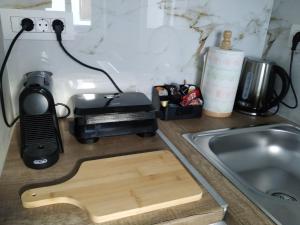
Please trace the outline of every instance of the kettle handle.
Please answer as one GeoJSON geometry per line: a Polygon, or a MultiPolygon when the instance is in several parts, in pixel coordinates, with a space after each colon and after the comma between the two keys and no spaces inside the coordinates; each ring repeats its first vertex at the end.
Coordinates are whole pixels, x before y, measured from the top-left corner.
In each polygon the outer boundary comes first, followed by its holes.
{"type": "Polygon", "coordinates": [[[261,108],[261,113],[265,113],[265,112],[279,104],[281,102],[288,92],[289,88],[290,80],[288,73],[281,67],[276,65],[273,65],[271,73],[275,74],[276,75],[281,79],[282,87],[279,95],[274,98],[270,103],[261,108]]]}

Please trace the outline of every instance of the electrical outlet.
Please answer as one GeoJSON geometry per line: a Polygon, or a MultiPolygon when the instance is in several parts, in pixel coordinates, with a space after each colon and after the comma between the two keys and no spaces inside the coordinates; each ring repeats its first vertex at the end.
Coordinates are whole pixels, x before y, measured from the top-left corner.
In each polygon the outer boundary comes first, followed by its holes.
{"type": "Polygon", "coordinates": [[[62,35],[63,40],[74,40],[74,33],[73,26],[72,13],[70,13],[59,11],[30,10],[8,9],[1,9],[0,14],[2,29],[4,39],[13,39],[16,34],[20,31],[21,27],[21,23],[22,19],[27,18],[31,19],[34,23],[34,29],[31,31],[26,31],[18,38],[22,39],[43,40],[56,40],[56,35],[52,28],[52,21],[56,19],[61,19],[64,23],[64,29],[62,35]]]}
{"type": "Polygon", "coordinates": [[[292,42],[294,35],[298,32],[300,32],[300,25],[298,24],[293,24],[291,27],[289,39],[288,43],[288,47],[291,48],[292,46],[292,42]]]}
{"type": "Polygon", "coordinates": [[[50,25],[51,27],[50,21],[49,19],[41,18],[39,20],[38,18],[35,22],[36,30],[38,32],[51,32],[50,25]]]}

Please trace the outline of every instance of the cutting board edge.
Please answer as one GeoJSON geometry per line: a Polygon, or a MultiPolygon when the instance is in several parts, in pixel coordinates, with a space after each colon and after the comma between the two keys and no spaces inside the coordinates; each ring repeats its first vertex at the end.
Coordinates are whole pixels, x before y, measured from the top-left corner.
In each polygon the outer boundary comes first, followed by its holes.
{"type": "Polygon", "coordinates": [[[160,209],[164,209],[172,207],[179,205],[185,204],[198,201],[201,200],[203,192],[201,191],[202,192],[193,196],[186,197],[165,202],[151,205],[145,207],[133,209],[128,210],[124,211],[101,216],[94,216],[92,215],[88,212],[91,219],[94,223],[101,223],[108,222],[114,220],[125,218],[130,216],[134,216],[139,214],[156,211],[158,206],[159,208],[160,209]]]}
{"type": "Polygon", "coordinates": [[[76,199],[68,197],[58,197],[50,199],[44,199],[33,201],[26,201],[21,195],[21,198],[22,204],[24,208],[34,208],[46,206],[56,204],[70,204],[78,207],[83,210],[86,210],[85,206],[76,200],[76,199]]]}
{"type": "MultiPolygon", "coordinates": [[[[32,208],[50,205],[55,204],[70,204],[76,206],[86,212],[89,217],[93,222],[97,223],[101,223],[136,215],[149,212],[159,210],[156,208],[164,209],[201,200],[203,192],[201,188],[190,196],[182,197],[178,199],[174,199],[167,201],[158,203],[154,203],[146,206],[138,207],[133,209],[129,209],[122,211],[118,211],[111,213],[106,213],[102,215],[95,215],[91,209],[83,203],[76,199],[70,196],[59,196],[53,197],[49,203],[50,198],[37,200],[32,201],[32,193],[35,189],[46,188],[62,184],[53,184],[49,186],[44,186],[26,190],[20,195],[24,208],[32,208]],[[28,198],[29,201],[26,201],[26,198],[28,198]]],[[[179,166],[183,168],[188,172],[176,157],[169,150],[165,150],[161,149],[156,151],[138,153],[137,156],[140,154],[158,154],[158,155],[162,153],[166,154],[170,154],[179,162],[179,166]]],[[[80,167],[84,165],[84,163],[89,161],[82,161],[77,172],[79,171],[80,167]]],[[[115,157],[127,157],[131,155],[117,156],[115,157]]],[[[76,173],[73,177],[66,181],[66,182],[70,180],[76,176],[76,173]]],[[[193,179],[190,173],[187,174],[193,179]]],[[[90,161],[99,160],[98,159],[94,159],[90,161]]]]}
{"type": "Polygon", "coordinates": [[[75,199],[68,197],[61,197],[53,198],[49,204],[49,199],[38,200],[33,202],[24,202],[22,199],[23,208],[33,208],[51,205],[56,204],[70,204],[80,208],[86,212],[94,223],[102,223],[110,221],[124,218],[132,216],[157,210],[157,208],[164,209],[168,208],[201,200],[203,192],[201,191],[200,193],[195,195],[181,198],[161,203],[151,205],[139,208],[132,209],[100,216],[94,216],[87,208],[87,207],[82,204],[75,199]]]}

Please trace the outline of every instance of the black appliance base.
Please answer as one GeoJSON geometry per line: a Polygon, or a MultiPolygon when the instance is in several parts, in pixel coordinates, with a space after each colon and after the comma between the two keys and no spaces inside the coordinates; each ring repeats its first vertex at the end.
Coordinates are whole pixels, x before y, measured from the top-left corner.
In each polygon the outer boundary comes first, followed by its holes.
{"type": "Polygon", "coordinates": [[[80,125],[75,122],[74,130],[74,134],[77,140],[81,143],[87,144],[88,143],[94,143],[98,141],[102,137],[117,136],[124,135],[135,134],[141,137],[150,137],[156,134],[157,127],[157,123],[156,118],[152,120],[131,121],[121,122],[110,123],[87,125],[80,125]]]}

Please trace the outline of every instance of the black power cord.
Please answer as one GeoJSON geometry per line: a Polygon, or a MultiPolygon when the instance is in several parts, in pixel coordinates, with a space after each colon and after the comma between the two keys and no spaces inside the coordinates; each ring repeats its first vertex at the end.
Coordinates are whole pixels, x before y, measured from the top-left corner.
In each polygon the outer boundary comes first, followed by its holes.
{"type": "Polygon", "coordinates": [[[288,89],[291,88],[295,101],[295,104],[293,106],[289,105],[285,102],[281,101],[281,105],[282,104],[288,108],[291,109],[296,109],[298,106],[298,98],[293,84],[292,77],[292,69],[294,57],[294,52],[296,51],[292,49],[290,61],[289,70],[289,85],[288,89]]]}
{"type": "Polygon", "coordinates": [[[58,117],[58,119],[63,119],[69,117],[69,116],[71,112],[70,108],[65,104],[61,103],[56,103],[55,106],[63,106],[67,111],[67,113],[63,116],[58,117]]]}
{"type": "Polygon", "coordinates": [[[292,77],[292,69],[294,57],[294,54],[296,50],[297,46],[300,41],[300,32],[297,32],[294,36],[292,42],[291,55],[290,59],[289,72],[289,85],[288,90],[290,87],[294,96],[295,102],[295,104],[293,106],[289,105],[286,103],[282,101],[281,100],[281,104],[282,104],[288,108],[292,109],[296,109],[298,106],[298,98],[293,84],[292,77]]]}
{"type": "Polygon", "coordinates": [[[21,23],[22,28],[21,29],[13,39],[10,45],[6,54],[3,62],[1,66],[0,73],[0,97],[2,112],[3,118],[5,123],[7,127],[11,127],[16,123],[19,118],[19,116],[17,116],[10,124],[6,116],[6,112],[4,99],[3,88],[3,76],[5,68],[11,52],[13,48],[15,43],[21,34],[25,31],[30,31],[34,28],[34,24],[32,20],[28,18],[26,18],[22,20],[21,23]]]}
{"type": "Polygon", "coordinates": [[[65,53],[67,55],[73,60],[79,64],[90,69],[98,71],[103,73],[111,82],[118,91],[119,93],[123,93],[123,92],[119,87],[108,73],[104,70],[103,69],[91,66],[85,63],[84,63],[76,58],[70,53],[67,51],[62,42],[62,39],[61,34],[64,29],[64,25],[62,21],[57,19],[52,22],[53,31],[54,30],[56,34],[57,40],[61,48],[65,53]]]}

